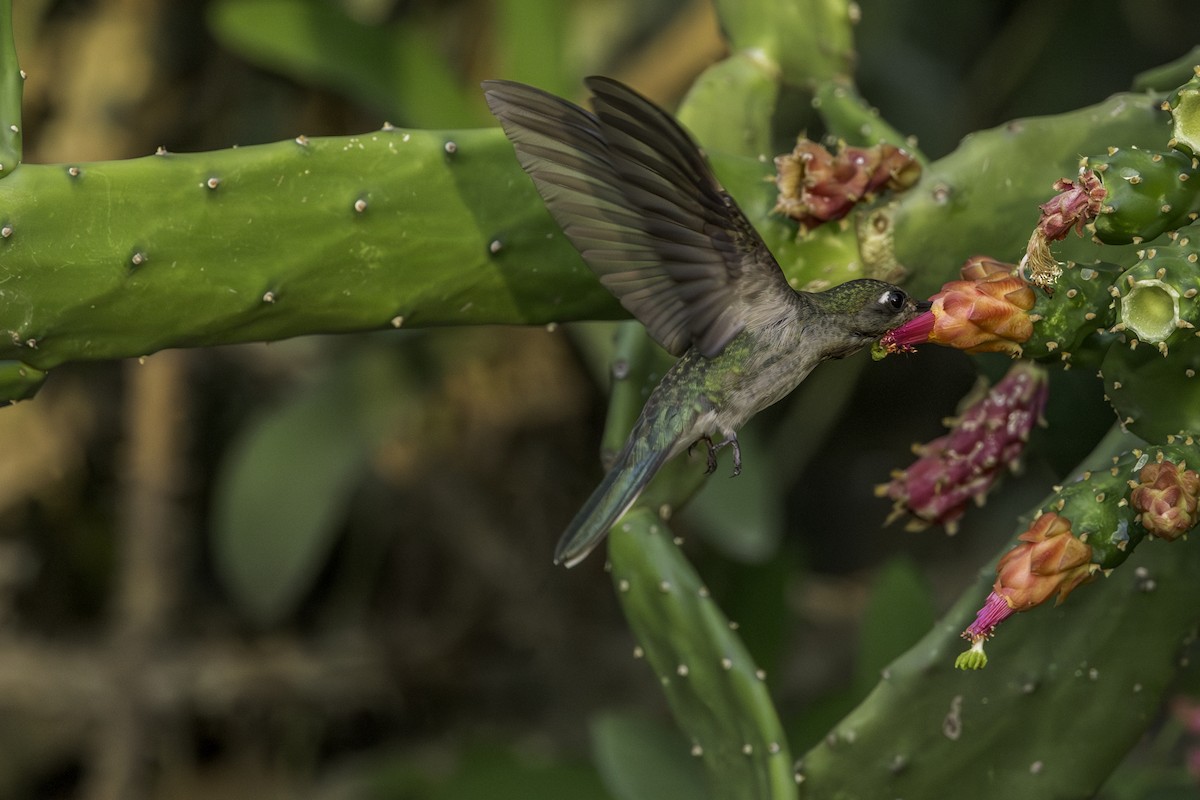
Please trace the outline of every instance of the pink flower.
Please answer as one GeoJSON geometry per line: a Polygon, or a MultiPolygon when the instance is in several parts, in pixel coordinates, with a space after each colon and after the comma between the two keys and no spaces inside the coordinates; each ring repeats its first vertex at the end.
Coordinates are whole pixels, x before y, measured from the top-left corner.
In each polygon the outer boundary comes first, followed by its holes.
{"type": "Polygon", "coordinates": [[[1081,236],[1085,224],[1095,219],[1102,209],[1107,192],[1097,174],[1090,169],[1084,168],[1080,170],[1078,184],[1064,177],[1055,182],[1054,189],[1060,193],[1040,206],[1041,216],[1037,228],[1048,242],[1062,240],[1072,228],[1081,236]]]}
{"type": "Polygon", "coordinates": [[[1048,397],[1047,375],[1042,368],[1029,362],[1018,362],[986,395],[970,404],[945,435],[917,448],[918,459],[906,470],[894,472],[892,481],[877,487],[876,493],[896,501],[890,520],[907,513],[915,517],[909,528],[921,528],[933,523],[943,525],[954,534],[959,519],[971,501],[981,504],[990,490],[1006,470],[1016,466],[1035,424],[1039,422],[1048,397]]]}
{"type": "Polygon", "coordinates": [[[824,222],[842,218],[859,202],[883,189],[898,191],[912,186],[920,176],[920,165],[906,152],[890,144],[880,144],[869,148],[843,147],[836,156],[817,143],[801,138],[792,153],[775,157],[777,187],[780,192],[774,209],[798,221],[803,227],[812,228],[824,222]]]}

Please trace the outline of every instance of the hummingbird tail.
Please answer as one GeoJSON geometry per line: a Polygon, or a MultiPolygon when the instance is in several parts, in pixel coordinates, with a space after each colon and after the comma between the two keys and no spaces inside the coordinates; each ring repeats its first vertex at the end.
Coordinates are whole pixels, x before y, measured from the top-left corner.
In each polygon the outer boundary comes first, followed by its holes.
{"type": "Polygon", "coordinates": [[[626,445],[616,462],[576,515],[560,539],[555,551],[554,563],[570,568],[581,562],[602,540],[611,528],[636,500],[650,480],[666,460],[668,451],[649,452],[637,461],[633,459],[630,446],[626,445]]]}

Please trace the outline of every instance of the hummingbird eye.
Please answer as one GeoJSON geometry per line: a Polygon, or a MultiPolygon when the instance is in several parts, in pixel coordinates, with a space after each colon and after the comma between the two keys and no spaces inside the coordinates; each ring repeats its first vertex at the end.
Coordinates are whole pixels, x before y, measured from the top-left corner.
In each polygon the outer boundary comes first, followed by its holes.
{"type": "Polygon", "coordinates": [[[898,312],[903,309],[907,299],[907,295],[903,291],[896,289],[892,289],[883,293],[878,300],[879,304],[893,311],[898,312]]]}

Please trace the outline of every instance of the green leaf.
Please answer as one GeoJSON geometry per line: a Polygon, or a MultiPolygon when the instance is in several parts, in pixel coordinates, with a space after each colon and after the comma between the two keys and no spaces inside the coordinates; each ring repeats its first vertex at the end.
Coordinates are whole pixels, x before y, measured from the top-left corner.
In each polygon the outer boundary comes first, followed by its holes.
{"type": "Polygon", "coordinates": [[[673,729],[633,714],[610,712],[594,717],[590,726],[594,759],[606,786],[616,800],[702,800],[710,796],[698,760],[689,754],[690,745],[673,729]]]}
{"type": "Polygon", "coordinates": [[[386,430],[391,416],[384,406],[395,403],[396,392],[379,356],[370,352],[328,371],[317,383],[300,390],[286,404],[253,423],[233,445],[220,471],[214,495],[212,547],[216,571],[239,606],[256,622],[263,626],[277,623],[294,610],[325,563],[334,544],[347,502],[363,475],[375,442],[386,430]]]}

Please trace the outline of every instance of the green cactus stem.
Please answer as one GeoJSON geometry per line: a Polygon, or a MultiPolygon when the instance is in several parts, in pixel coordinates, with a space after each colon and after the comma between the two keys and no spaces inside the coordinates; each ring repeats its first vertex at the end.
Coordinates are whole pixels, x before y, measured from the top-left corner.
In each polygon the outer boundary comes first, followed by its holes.
{"type": "Polygon", "coordinates": [[[760,54],[753,52],[739,52],[711,66],[700,75],[690,88],[678,112],[679,121],[709,150],[752,157],[771,153],[771,120],[775,112],[779,92],[778,75],[772,65],[763,62],[760,54]]]}
{"type": "Polygon", "coordinates": [[[1195,220],[1200,209],[1200,170],[1194,158],[1177,151],[1160,152],[1132,147],[1110,148],[1108,155],[1090,157],[1083,160],[1081,167],[1092,169],[1098,174],[1107,193],[1100,214],[1093,223],[1096,239],[1106,244],[1137,244],[1154,239],[1162,234],[1195,220]]]}
{"type": "Polygon", "coordinates": [[[1200,286],[1200,231],[1193,226],[1182,231],[1169,244],[1138,250],[1139,261],[1122,275],[1114,285],[1112,293],[1118,300],[1118,330],[1124,332],[1129,339],[1155,345],[1165,356],[1171,344],[1193,336],[1200,321],[1200,305],[1196,299],[1200,286]]]}
{"type": "Polygon", "coordinates": [[[1111,465],[1097,471],[1085,471],[1068,485],[1054,487],[1054,494],[1020,531],[1017,545],[1001,557],[992,590],[962,637],[971,641],[971,648],[957,657],[955,667],[977,671],[988,664],[983,644],[994,635],[997,626],[1016,612],[1027,611],[1055,596],[1058,605],[1077,587],[1093,579],[1100,570],[1107,576],[1127,559],[1147,535],[1174,541],[1196,526],[1200,475],[1186,468],[1186,459],[1200,455],[1194,436],[1174,437],[1170,446],[1138,449],[1113,457],[1111,465]]]}
{"type": "Polygon", "coordinates": [[[1075,481],[1059,488],[1054,497],[1042,506],[1041,511],[1057,513],[1071,520],[1075,531],[1083,541],[1092,547],[1093,562],[1107,572],[1123,564],[1150,532],[1138,520],[1139,512],[1132,501],[1132,491],[1136,488],[1138,476],[1147,465],[1167,461],[1177,465],[1200,463],[1200,447],[1193,436],[1172,437],[1173,444],[1157,445],[1144,449],[1136,448],[1127,453],[1113,457],[1108,468],[1085,472],[1075,481]]]}
{"type": "MultiPolygon", "coordinates": [[[[1085,798],[1092,796],[1124,754],[1139,739],[1181,671],[1180,644],[1193,636],[1200,599],[1200,549],[1156,543],[1142,547],[1126,566],[1077,590],[1062,606],[1044,605],[1008,623],[1010,629],[989,644],[993,662],[987,670],[966,672],[953,669],[953,655],[963,646],[959,635],[991,588],[996,574],[989,568],[948,615],[909,651],[883,670],[881,683],[796,767],[803,799],[874,800],[881,797],[934,798],[957,794],[981,800],[1033,797],[1085,798]]],[[[1098,475],[1111,461],[1111,453],[1128,449],[1130,436],[1111,436],[1090,461],[1098,475]]]]}
{"type": "Polygon", "coordinates": [[[1170,111],[1172,117],[1173,133],[1169,145],[1190,156],[1200,155],[1200,66],[1195,66],[1193,76],[1187,83],[1175,90],[1163,106],[1170,111]]]}
{"type": "Polygon", "coordinates": [[[1108,291],[1122,271],[1120,266],[1103,262],[1082,265],[1067,261],[1063,266],[1053,295],[1039,292],[1030,316],[1034,321],[1032,337],[1023,344],[1023,356],[1037,360],[1063,363],[1066,368],[1078,364],[1098,365],[1109,345],[1117,337],[1108,330],[1116,321],[1115,304],[1108,291]]]}
{"type": "Polygon", "coordinates": [[[1101,366],[1105,395],[1113,406],[1119,420],[1127,429],[1149,442],[1165,443],[1170,435],[1200,433],[1200,336],[1185,336],[1180,343],[1171,345],[1166,358],[1153,346],[1132,347],[1118,342],[1109,348],[1101,366]]]}
{"type": "Polygon", "coordinates": [[[21,105],[23,92],[24,74],[19,67],[13,34],[11,2],[0,2],[0,179],[12,174],[22,159],[22,122],[21,105]]]}
{"type": "Polygon", "coordinates": [[[136,356],[163,348],[275,339],[306,333],[385,329],[403,326],[496,322],[547,323],[584,316],[618,318],[622,313],[552,223],[497,128],[453,133],[385,129],[360,136],[305,139],[206,153],[157,155],[125,161],[67,165],[26,165],[0,183],[0,356],[44,370],[69,360],[136,356]]]}
{"type": "MultiPolygon", "coordinates": [[[[928,166],[918,186],[900,196],[885,212],[895,231],[895,255],[901,264],[923,267],[913,274],[911,289],[927,296],[955,275],[965,256],[984,252],[1014,262],[1027,246],[1030,227],[1037,221],[1037,204],[1044,202],[1048,191],[1061,176],[1078,172],[1078,153],[1100,152],[1114,141],[1148,147],[1162,142],[1162,115],[1157,99],[1147,95],[1120,94],[1094,106],[1056,116],[1016,120],[1000,127],[969,134],[954,152],[928,166]],[[1025,227],[1012,221],[1026,219],[1025,227]]],[[[1059,246],[1060,257],[1082,263],[1115,259],[1092,241],[1073,238],[1059,246]]]]}
{"type": "Polygon", "coordinates": [[[812,102],[814,108],[822,118],[830,135],[850,145],[868,147],[885,143],[893,145],[909,154],[923,167],[929,163],[911,138],[904,136],[879,115],[878,110],[869,106],[859,93],[854,85],[848,81],[828,81],[818,87],[812,102]]]}
{"type": "Polygon", "coordinates": [[[831,79],[851,74],[855,60],[853,30],[858,14],[847,2],[782,3],[771,0],[715,0],[722,28],[736,51],[749,51],[766,65],[770,65],[784,82],[799,86],[812,86],[831,79]]]}
{"type": "MultiPolygon", "coordinates": [[[[23,166],[0,183],[0,357],[42,372],[67,361],[138,356],[163,348],[277,339],[295,335],[427,325],[497,323],[540,324],[577,319],[621,318],[624,313],[557,230],[498,129],[455,132],[384,130],[358,136],[306,139],[199,154],[168,154],[110,163],[23,166]]],[[[781,262],[796,288],[827,285],[897,267],[896,259],[925,267],[920,274],[936,281],[959,246],[945,240],[947,230],[1001,241],[1013,252],[1024,243],[1012,226],[978,226],[975,213],[999,220],[1014,207],[1035,204],[1062,168],[1050,153],[1089,151],[1101,141],[1142,141],[1152,132],[1140,97],[1122,95],[1097,107],[977,135],[892,206],[859,216],[869,225],[826,226],[799,242],[793,224],[770,213],[776,196],[764,179],[770,166],[748,158],[714,157],[714,167],[781,262]],[[999,172],[977,174],[978,158],[1032,165],[1031,148],[1049,164],[1000,177],[999,172]]]]}
{"type": "Polygon", "coordinates": [[[757,667],[737,635],[736,626],[725,617],[672,538],[670,530],[650,511],[642,507],[628,514],[611,532],[608,552],[618,597],[639,644],[633,654],[646,659],[660,680],[677,721],[693,744],[692,753],[704,761],[715,798],[794,798],[796,790],[785,736],[765,684],[765,674],[757,667]]]}

